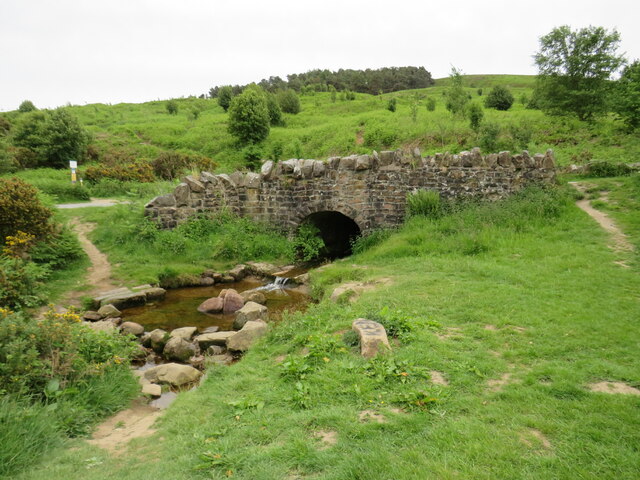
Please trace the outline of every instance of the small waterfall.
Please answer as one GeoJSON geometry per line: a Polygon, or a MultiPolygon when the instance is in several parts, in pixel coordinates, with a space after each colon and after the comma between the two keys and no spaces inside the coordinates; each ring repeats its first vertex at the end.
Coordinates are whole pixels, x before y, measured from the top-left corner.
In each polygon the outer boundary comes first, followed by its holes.
{"type": "Polygon", "coordinates": [[[280,277],[276,276],[272,282],[259,288],[259,290],[270,291],[282,291],[288,283],[289,278],[285,277],[280,277]]]}

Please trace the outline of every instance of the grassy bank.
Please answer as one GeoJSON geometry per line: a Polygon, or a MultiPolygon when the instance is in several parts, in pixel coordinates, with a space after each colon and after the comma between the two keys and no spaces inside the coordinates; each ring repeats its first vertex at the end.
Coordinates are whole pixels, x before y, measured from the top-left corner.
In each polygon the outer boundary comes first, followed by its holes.
{"type": "Polygon", "coordinates": [[[636,369],[640,286],[637,263],[626,269],[613,263],[621,256],[606,247],[607,236],[587,215],[575,207],[570,192],[562,191],[532,191],[495,205],[466,207],[433,219],[415,217],[397,231],[356,255],[313,274],[319,294],[346,280],[390,279],[351,303],[335,304],[325,299],[304,314],[296,314],[273,326],[269,335],[236,364],[228,368],[212,367],[201,388],[182,394],[160,421],[153,438],[136,440],[117,458],[79,441],[19,479],[136,479],[149,477],[274,479],[293,478],[351,479],[476,478],[632,479],[638,470],[639,397],[591,392],[590,383],[615,380],[639,388],[640,378],[636,369]],[[361,359],[344,332],[361,316],[378,319],[394,334],[392,355],[368,361],[361,359]],[[434,383],[440,374],[448,385],[434,383]]]}

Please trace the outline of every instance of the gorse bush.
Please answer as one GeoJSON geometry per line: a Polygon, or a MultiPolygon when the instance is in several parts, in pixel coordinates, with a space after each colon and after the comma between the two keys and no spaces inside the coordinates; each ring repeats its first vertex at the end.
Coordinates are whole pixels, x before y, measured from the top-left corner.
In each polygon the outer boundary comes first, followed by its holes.
{"type": "Polygon", "coordinates": [[[129,181],[145,183],[156,181],[151,164],[140,162],[134,163],[124,164],[109,166],[104,165],[87,167],[84,171],[85,179],[93,183],[106,178],[122,181],[129,181]]]}
{"type": "Polygon", "coordinates": [[[5,179],[0,177],[0,245],[4,244],[6,236],[13,235],[20,231],[33,235],[39,240],[52,232],[52,227],[50,222],[52,211],[43,205],[39,199],[37,189],[31,185],[17,178],[5,179]]]}

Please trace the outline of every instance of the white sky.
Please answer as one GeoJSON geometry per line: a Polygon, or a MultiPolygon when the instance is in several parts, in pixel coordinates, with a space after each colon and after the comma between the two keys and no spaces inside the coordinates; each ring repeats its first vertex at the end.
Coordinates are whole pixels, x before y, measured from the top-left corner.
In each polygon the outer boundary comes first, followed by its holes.
{"type": "Polygon", "coordinates": [[[15,110],[23,99],[30,99],[40,108],[51,108],[66,104],[137,102],[206,93],[211,86],[226,84],[244,84],[274,75],[283,77],[316,68],[376,68],[386,66],[424,66],[436,78],[448,76],[452,65],[469,74],[488,73],[535,74],[532,58],[538,47],[538,38],[558,25],[569,24],[573,29],[593,25],[619,29],[622,39],[620,50],[630,59],[640,58],[640,0],[541,0],[526,2],[499,0],[418,1],[414,0],[329,0],[306,2],[302,0],[173,0],[0,0],[0,111],[15,110]]]}

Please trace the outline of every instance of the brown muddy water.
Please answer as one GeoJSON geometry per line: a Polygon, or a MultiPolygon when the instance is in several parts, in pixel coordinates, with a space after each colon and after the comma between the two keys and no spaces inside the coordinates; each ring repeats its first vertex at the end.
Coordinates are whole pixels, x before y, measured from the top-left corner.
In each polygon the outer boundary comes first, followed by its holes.
{"type": "Polygon", "coordinates": [[[268,287],[260,291],[266,296],[270,321],[276,321],[280,319],[284,311],[294,312],[306,309],[310,299],[309,295],[301,287],[293,288],[279,288],[260,279],[249,278],[239,282],[224,284],[220,284],[210,287],[196,287],[173,289],[167,290],[164,300],[143,306],[125,309],[122,313],[123,321],[132,321],[144,325],[146,332],[158,328],[170,331],[176,328],[188,326],[198,327],[199,332],[209,327],[215,326],[222,330],[231,330],[235,314],[204,314],[197,311],[197,307],[206,299],[218,296],[221,290],[228,288],[232,288],[239,292],[264,287],[268,287]]]}

